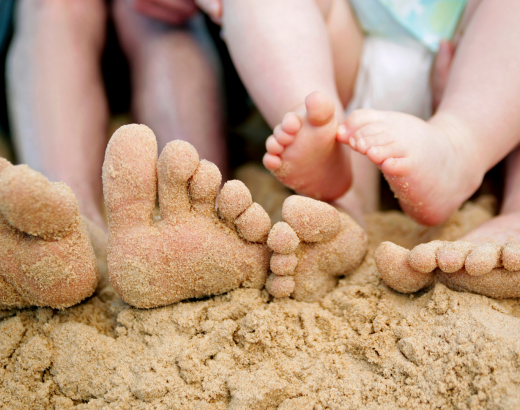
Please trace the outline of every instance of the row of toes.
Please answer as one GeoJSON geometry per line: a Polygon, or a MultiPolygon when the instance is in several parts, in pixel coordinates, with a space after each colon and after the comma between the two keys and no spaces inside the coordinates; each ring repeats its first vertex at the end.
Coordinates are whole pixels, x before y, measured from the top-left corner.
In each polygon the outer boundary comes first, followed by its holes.
{"type": "Polygon", "coordinates": [[[240,181],[228,181],[218,194],[222,178],[219,170],[212,162],[200,160],[197,152],[191,144],[179,140],[173,141],[166,145],[158,159],[155,135],[149,128],[141,125],[128,125],[120,128],[114,135],[109,144],[103,170],[103,180],[109,220],[122,221],[125,227],[131,227],[142,222],[149,224],[158,189],[160,211],[162,220],[172,220],[189,212],[194,212],[210,216],[215,214],[215,202],[217,206],[218,215],[227,222],[234,224],[239,234],[245,239],[251,242],[266,242],[271,225],[269,216],[261,206],[253,202],[248,188],[240,181]]]}
{"type": "Polygon", "coordinates": [[[520,244],[510,243],[503,245],[488,243],[480,245],[465,241],[446,242],[444,241],[431,241],[433,242],[419,245],[409,252],[408,261],[411,267],[419,272],[426,273],[431,272],[437,268],[447,273],[453,273],[465,268],[468,274],[475,276],[480,276],[490,272],[492,269],[503,267],[509,271],[520,271],[520,244]]]}

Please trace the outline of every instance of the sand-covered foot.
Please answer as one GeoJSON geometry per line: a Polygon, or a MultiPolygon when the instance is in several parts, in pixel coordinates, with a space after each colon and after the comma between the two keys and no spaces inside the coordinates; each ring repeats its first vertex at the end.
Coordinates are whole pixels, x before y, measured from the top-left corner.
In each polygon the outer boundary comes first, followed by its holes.
{"type": "Polygon", "coordinates": [[[223,293],[241,286],[261,289],[268,273],[270,251],[265,244],[271,225],[269,217],[262,207],[252,201],[249,190],[239,181],[228,181],[216,199],[221,181],[221,174],[215,165],[205,160],[200,161],[197,152],[191,144],[181,141],[173,141],[166,146],[157,161],[157,145],[155,135],[145,125],[128,125],[117,130],[109,142],[103,167],[103,183],[109,226],[108,264],[111,283],[123,299],[133,306],[147,308],[165,305],[187,299],[223,293]],[[152,218],[158,192],[160,219],[152,218]],[[218,215],[215,209],[215,201],[218,207],[218,215]]]}
{"type": "Polygon", "coordinates": [[[454,290],[466,290],[493,297],[502,298],[520,297],[520,212],[497,216],[476,229],[461,240],[452,242],[434,241],[419,245],[410,251],[390,242],[383,242],[376,251],[376,264],[383,280],[395,290],[406,293],[413,292],[432,285],[436,279],[454,290]]]}
{"type": "Polygon", "coordinates": [[[443,222],[469,198],[480,185],[486,169],[483,161],[474,160],[477,156],[473,140],[462,124],[457,123],[455,119],[438,118],[434,117],[427,122],[408,114],[364,109],[354,111],[345,121],[346,133],[338,135],[338,140],[348,145],[354,150],[366,156],[381,169],[405,212],[418,222],[427,225],[437,225],[443,222]]]}
{"type": "Polygon", "coordinates": [[[98,281],[98,272],[95,255],[87,234],[86,228],[80,215],[77,201],[71,189],[63,183],[51,183],[42,175],[24,165],[14,166],[0,158],[0,309],[17,308],[31,306],[48,306],[61,309],[74,305],[93,294],[98,281]]]}
{"type": "Polygon", "coordinates": [[[274,251],[270,263],[271,273],[266,282],[266,288],[273,297],[285,297],[290,296],[298,300],[313,302],[321,298],[335,286],[339,276],[347,274],[359,266],[365,255],[367,248],[367,236],[363,229],[347,215],[339,212],[331,205],[308,198],[294,195],[285,200],[282,213],[284,221],[274,225],[269,234],[267,245],[274,251]]]}
{"type": "Polygon", "coordinates": [[[321,92],[315,92],[306,97],[305,104],[294,112],[286,114],[281,124],[275,127],[274,132],[266,141],[267,152],[263,160],[265,166],[285,185],[301,194],[314,198],[326,201],[331,201],[341,196],[349,189],[351,182],[351,176],[348,152],[343,146],[336,141],[338,130],[338,112],[333,101],[321,92]]]}

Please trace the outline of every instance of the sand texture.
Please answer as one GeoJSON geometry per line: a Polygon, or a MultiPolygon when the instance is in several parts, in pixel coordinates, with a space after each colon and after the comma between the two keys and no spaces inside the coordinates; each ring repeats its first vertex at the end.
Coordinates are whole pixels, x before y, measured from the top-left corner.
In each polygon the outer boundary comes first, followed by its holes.
{"type": "MultiPolygon", "coordinates": [[[[326,409],[516,409],[520,408],[520,304],[518,300],[497,300],[473,294],[455,292],[438,283],[430,290],[409,296],[392,291],[379,279],[374,260],[374,250],[379,243],[388,240],[410,249],[422,240],[454,240],[491,215],[481,207],[470,204],[444,226],[434,230],[420,227],[398,212],[376,214],[368,218],[369,249],[365,262],[317,303],[306,303],[287,298],[275,300],[264,290],[241,288],[223,295],[146,310],[131,308],[121,300],[109,285],[81,304],[62,311],[45,308],[5,311],[0,314],[0,408],[17,409],[326,409]]],[[[263,198],[252,198],[261,204],[263,198]]]]}

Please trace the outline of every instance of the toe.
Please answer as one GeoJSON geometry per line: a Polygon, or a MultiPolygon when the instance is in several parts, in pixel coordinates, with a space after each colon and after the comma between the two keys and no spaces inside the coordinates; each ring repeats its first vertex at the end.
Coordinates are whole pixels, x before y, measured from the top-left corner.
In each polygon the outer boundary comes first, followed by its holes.
{"type": "Polygon", "coordinates": [[[386,175],[393,177],[404,177],[410,174],[412,167],[411,160],[408,158],[395,158],[387,158],[380,166],[381,171],[386,175]]]}
{"type": "Polygon", "coordinates": [[[438,267],[444,272],[449,273],[453,273],[463,268],[467,257],[471,251],[475,248],[475,244],[465,241],[458,241],[454,242],[450,242],[446,243],[439,248],[437,252],[437,259],[438,267]]]}
{"type": "Polygon", "coordinates": [[[468,255],[465,261],[465,268],[468,274],[475,276],[480,276],[490,272],[493,269],[501,265],[502,250],[502,246],[495,244],[489,243],[477,247],[468,255]]]}
{"type": "Polygon", "coordinates": [[[433,273],[422,273],[415,270],[409,265],[408,260],[409,251],[408,250],[390,242],[383,242],[377,249],[375,253],[376,264],[381,277],[387,285],[396,290],[403,293],[412,293],[424,288],[433,284],[434,278],[433,273]]]}
{"type": "Polygon", "coordinates": [[[221,174],[216,165],[206,160],[201,160],[198,167],[193,175],[189,185],[189,192],[193,207],[193,209],[197,212],[208,215],[215,215],[215,202],[221,182],[222,178],[221,174]]]}
{"type": "Polygon", "coordinates": [[[288,134],[282,130],[280,125],[279,125],[274,128],[273,134],[277,142],[283,146],[287,146],[293,143],[296,137],[292,134],[288,134]]]}
{"type": "Polygon", "coordinates": [[[197,152],[193,146],[185,141],[176,140],[167,144],[160,155],[157,168],[158,177],[159,202],[162,220],[174,220],[178,216],[184,214],[190,210],[190,203],[188,195],[188,182],[199,166],[199,157],[197,152]]]}
{"type": "Polygon", "coordinates": [[[271,221],[269,216],[265,210],[258,203],[254,203],[250,206],[236,218],[234,222],[238,232],[243,238],[250,242],[265,243],[271,228],[271,221]]]}
{"type": "Polygon", "coordinates": [[[321,242],[328,241],[335,237],[339,231],[340,227],[340,219],[338,211],[329,204],[309,198],[296,195],[293,195],[285,200],[283,205],[282,214],[284,221],[288,223],[296,233],[300,239],[306,242],[321,242]]]}
{"type": "Polygon", "coordinates": [[[281,159],[279,156],[266,153],[263,158],[263,163],[266,168],[270,171],[274,171],[280,167],[282,163],[281,159]]]}
{"type": "Polygon", "coordinates": [[[281,124],[281,128],[285,133],[294,135],[295,134],[300,130],[302,126],[302,122],[300,118],[297,114],[290,112],[285,115],[283,119],[281,124]]]}
{"type": "Polygon", "coordinates": [[[279,276],[272,274],[267,278],[265,286],[268,292],[274,297],[279,298],[286,297],[290,296],[293,291],[295,287],[295,283],[293,278],[289,276],[279,276]]]}
{"type": "Polygon", "coordinates": [[[284,146],[279,143],[273,135],[272,135],[267,138],[266,143],[266,149],[269,154],[276,155],[280,155],[284,150],[284,146]]]}
{"type": "Polygon", "coordinates": [[[504,246],[502,253],[502,259],[504,268],[509,271],[520,271],[520,243],[509,243],[504,246]]]}
{"type": "Polygon", "coordinates": [[[149,128],[143,125],[134,124],[121,127],[114,134],[110,140],[106,152],[103,167],[103,189],[108,218],[111,229],[116,227],[127,228],[140,224],[150,224],[156,199],[157,175],[156,165],[157,161],[157,145],[155,136],[149,128]]]}
{"type": "Polygon", "coordinates": [[[305,100],[305,104],[307,113],[307,119],[311,125],[318,126],[322,125],[330,121],[333,117],[335,113],[335,108],[334,103],[331,98],[323,93],[317,91],[308,95],[305,100]]]}
{"type": "Polygon", "coordinates": [[[63,183],[52,183],[39,173],[24,165],[5,168],[0,175],[0,211],[10,224],[17,229],[26,233],[46,239],[57,239],[66,235],[79,223],[79,209],[77,201],[71,189],[63,183]]]}
{"type": "MultiPolygon", "coordinates": [[[[370,146],[366,153],[367,156],[374,164],[379,165],[383,163],[386,160],[390,158],[401,158],[404,153],[393,144],[388,144],[386,145],[380,145],[382,146],[374,145],[370,146]]],[[[368,141],[367,144],[368,147],[368,141]]]]}
{"type": "Polygon", "coordinates": [[[219,215],[224,219],[230,222],[232,222],[243,212],[252,205],[252,198],[249,189],[241,181],[233,180],[225,183],[217,199],[218,211],[219,215]]]}
{"type": "Polygon", "coordinates": [[[381,124],[377,123],[372,123],[358,129],[351,137],[349,141],[352,140],[350,146],[361,154],[366,155],[368,150],[373,146],[386,145],[390,140],[388,134],[383,131],[381,124]]]}
{"type": "Polygon", "coordinates": [[[436,253],[438,249],[442,246],[444,242],[440,241],[434,241],[427,243],[418,245],[409,253],[408,257],[408,261],[411,267],[415,270],[422,273],[429,273],[437,268],[437,264],[436,253]]]}
{"type": "Polygon", "coordinates": [[[279,222],[274,225],[270,231],[268,236],[267,243],[270,249],[277,253],[286,255],[294,252],[298,246],[300,241],[297,235],[290,225],[284,222],[279,222]]]}
{"type": "Polygon", "coordinates": [[[271,271],[277,275],[284,276],[289,275],[293,275],[296,268],[298,262],[297,257],[293,254],[281,254],[275,253],[271,256],[270,263],[270,267],[271,271]]]}
{"type": "Polygon", "coordinates": [[[372,109],[357,109],[352,112],[345,120],[344,124],[347,128],[347,132],[350,134],[354,132],[360,128],[370,124],[384,120],[386,118],[386,114],[384,111],[380,111],[372,109]]]}

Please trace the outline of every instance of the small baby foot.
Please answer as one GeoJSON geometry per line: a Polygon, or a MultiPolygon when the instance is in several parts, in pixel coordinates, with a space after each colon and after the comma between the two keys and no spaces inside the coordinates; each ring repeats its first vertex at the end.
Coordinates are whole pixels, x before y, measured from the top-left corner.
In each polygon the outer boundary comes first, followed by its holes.
{"type": "Polygon", "coordinates": [[[135,307],[148,308],[166,305],[186,299],[221,294],[241,286],[261,289],[264,285],[268,271],[270,251],[265,244],[271,225],[269,217],[262,207],[253,203],[248,189],[239,181],[227,181],[216,200],[221,181],[220,172],[214,164],[200,159],[194,147],[184,141],[173,141],[166,146],[157,161],[157,144],[154,133],[144,125],[130,125],[119,128],[109,142],[103,167],[103,183],[109,226],[108,264],[111,283],[124,300],[135,307]],[[158,192],[161,220],[154,220],[152,214],[158,192]],[[218,216],[214,203],[218,204],[218,216]]]}
{"type": "Polygon", "coordinates": [[[428,225],[438,225],[444,221],[473,194],[480,184],[486,170],[483,162],[475,161],[475,153],[470,139],[462,126],[456,126],[454,121],[433,119],[427,122],[407,114],[364,109],[354,111],[345,121],[347,132],[338,136],[339,142],[348,143],[352,149],[366,156],[381,169],[405,212],[411,217],[420,223],[428,225]]]}
{"type": "MultiPolygon", "coordinates": [[[[336,141],[336,136],[338,132],[338,114],[332,100],[322,93],[315,92],[306,97],[305,104],[299,110],[286,114],[281,124],[275,127],[274,132],[266,141],[267,152],[263,160],[265,166],[285,185],[303,195],[326,201],[331,201],[341,196],[349,189],[351,182],[351,175],[348,154],[343,146],[336,141]]],[[[341,126],[340,131],[345,128],[341,126]]]]}
{"type": "Polygon", "coordinates": [[[335,286],[339,276],[347,274],[359,266],[365,255],[367,248],[367,235],[348,215],[339,212],[328,204],[300,196],[291,196],[285,200],[282,213],[284,221],[274,225],[269,234],[267,245],[274,251],[270,263],[271,273],[266,282],[266,288],[273,297],[285,297],[290,296],[298,300],[313,302],[321,298],[335,286]]]}
{"type": "Polygon", "coordinates": [[[48,306],[61,309],[74,305],[93,294],[98,280],[98,272],[95,255],[87,234],[86,228],[80,215],[77,201],[70,188],[63,183],[51,183],[42,175],[24,165],[14,166],[0,158],[0,309],[18,308],[30,306],[48,306]]]}
{"type": "MultiPolygon", "coordinates": [[[[376,264],[383,280],[392,288],[403,293],[411,293],[432,285],[436,279],[454,290],[466,290],[493,297],[501,298],[520,297],[520,243],[509,243],[503,244],[486,242],[482,243],[463,240],[454,242],[436,241],[419,245],[410,251],[390,242],[383,242],[376,251],[376,264]]],[[[497,220],[504,217],[497,217],[490,221],[486,225],[497,226],[497,220]]],[[[466,237],[475,241],[475,232],[466,237]]],[[[486,230],[488,228],[484,227],[476,229],[486,230]]]]}

